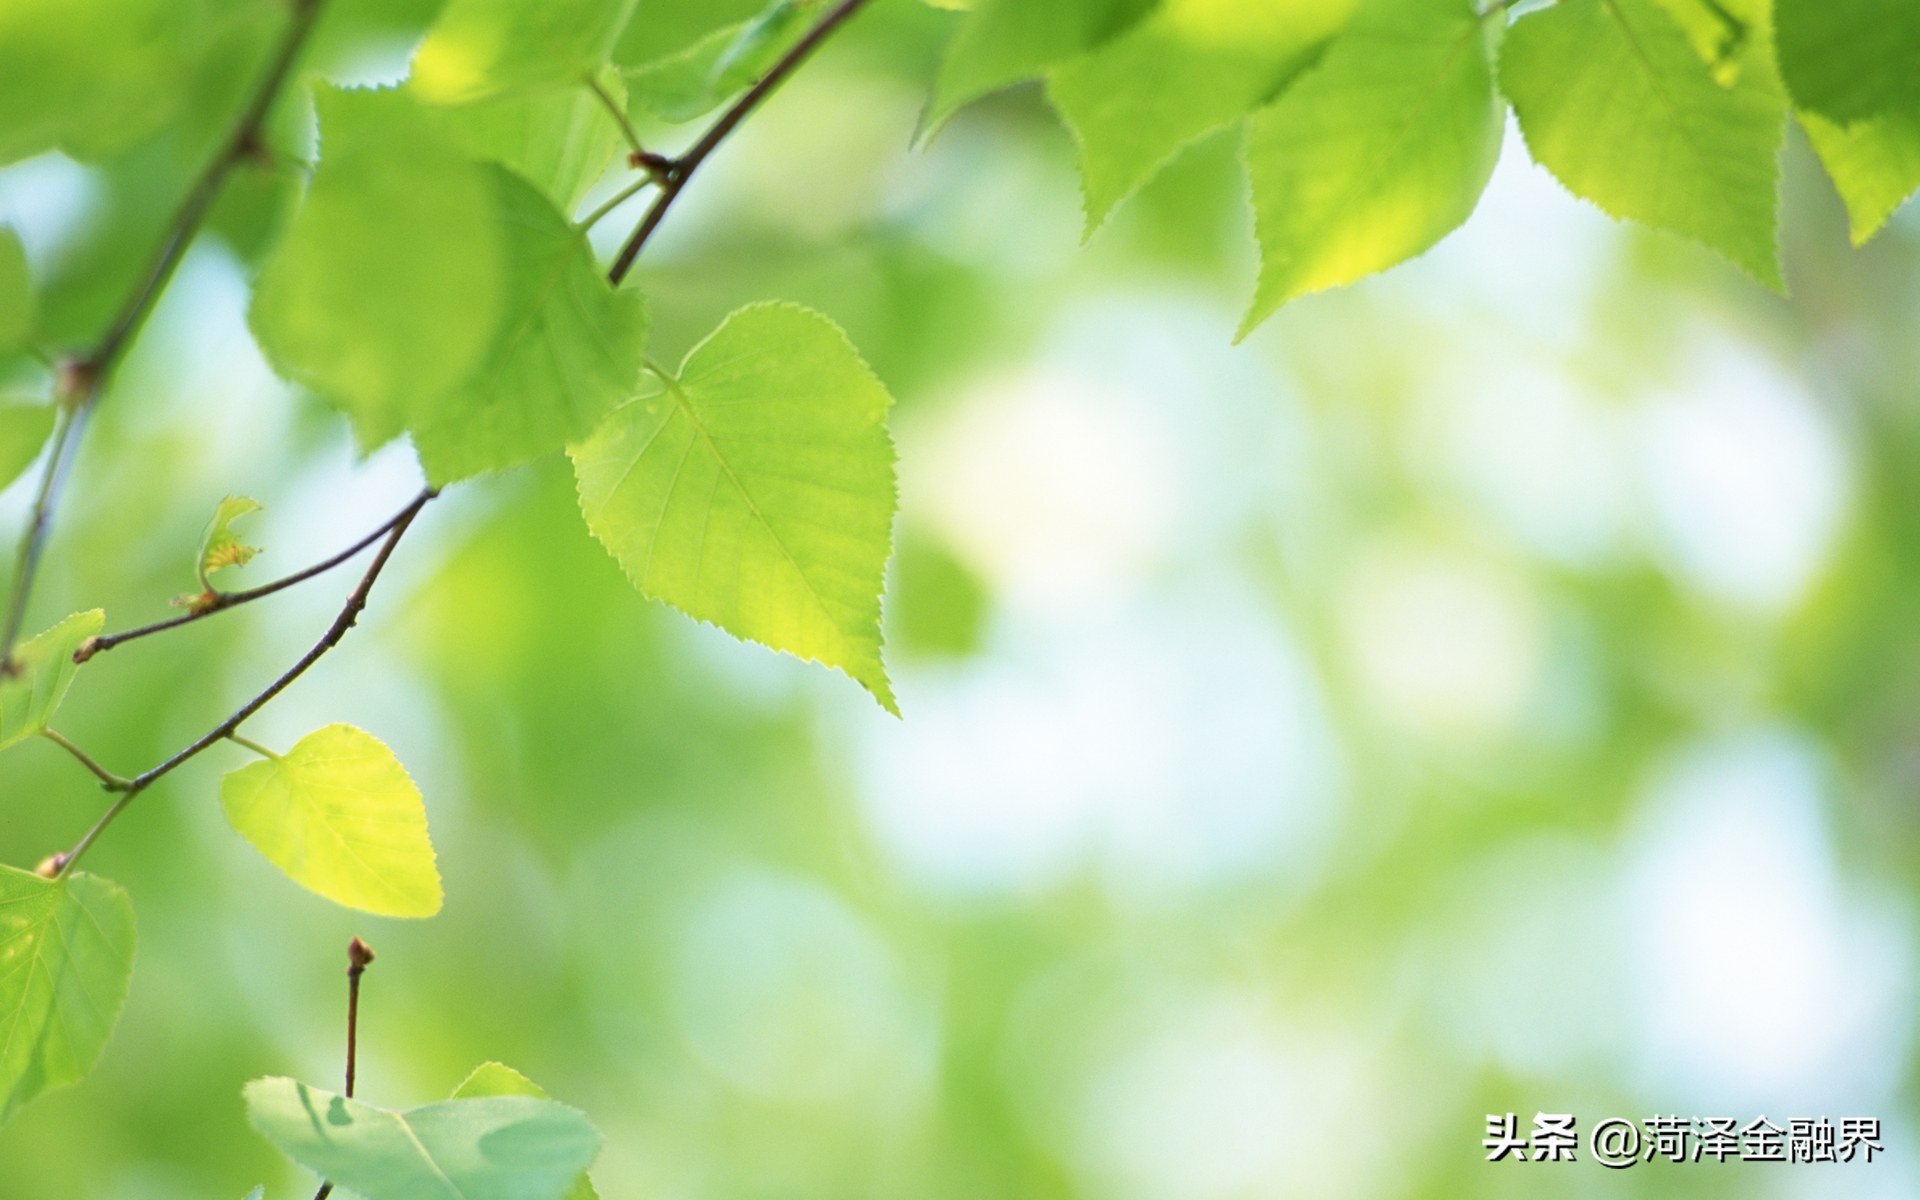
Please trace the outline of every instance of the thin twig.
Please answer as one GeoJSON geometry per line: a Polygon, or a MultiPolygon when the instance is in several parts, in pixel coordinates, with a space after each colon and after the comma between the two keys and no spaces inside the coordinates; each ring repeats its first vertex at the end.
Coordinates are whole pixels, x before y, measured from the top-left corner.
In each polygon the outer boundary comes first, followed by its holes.
{"type": "Polygon", "coordinates": [[[647,187],[655,184],[659,180],[654,175],[647,175],[624,188],[578,223],[577,227],[582,234],[589,231],[599,222],[647,187]]]}
{"type": "Polygon", "coordinates": [[[238,164],[256,157],[262,141],[262,127],[317,19],[323,0],[295,0],[293,16],[274,56],[226,144],[203,171],[172,220],[153,259],[99,343],[89,354],[63,367],[60,400],[65,413],[41,477],[35,503],[20,544],[15,579],[0,633],[0,669],[10,665],[19,638],[44,547],[82,425],[104,390],[107,380],[151,311],[193,239],[229,173],[238,164]]]}
{"type": "Polygon", "coordinates": [[[233,592],[215,592],[203,608],[144,626],[90,639],[75,652],[75,662],[82,662],[124,643],[196,622],[216,614],[271,595],[327,572],[356,556],[388,534],[402,519],[417,511],[426,493],[422,492],[404,509],[346,549],[305,569],[257,587],[233,592]]]}
{"type": "MultiPolygon", "coordinates": [[[[358,1011],[361,977],[376,955],[370,946],[356,936],[351,941],[348,950],[348,971],[349,991],[346,1042],[345,1096],[350,1099],[354,1097],[356,1076],[358,1011]]],[[[314,1200],[327,1200],[333,1189],[331,1181],[324,1181],[316,1194],[314,1200]]]]}
{"type": "Polygon", "coordinates": [[[43,728],[40,732],[41,736],[63,748],[99,780],[104,788],[110,791],[124,791],[131,787],[132,781],[109,770],[65,736],[50,728],[43,728]]]}
{"type": "Polygon", "coordinates": [[[696,171],[739,124],[793,73],[838,27],[864,7],[868,0],[844,0],[812,27],[780,60],[714,122],[694,146],[674,160],[661,179],[661,191],[621,250],[609,272],[609,281],[617,286],[624,280],[640,253],[696,171]]]}
{"type": "Polygon", "coordinates": [[[57,869],[62,874],[71,869],[98,838],[143,791],[213,745],[230,737],[240,726],[305,673],[343,639],[365,607],[371,590],[418,513],[437,493],[429,490],[416,499],[394,524],[381,548],[325,634],[300,660],[221,723],[167,760],[131,779],[126,790],[69,852],[59,858],[57,869]]]}
{"type": "Polygon", "coordinates": [[[583,76],[585,84],[592,92],[615,123],[629,147],[635,160],[645,157],[648,153],[633,127],[627,113],[591,72],[583,76]]]}

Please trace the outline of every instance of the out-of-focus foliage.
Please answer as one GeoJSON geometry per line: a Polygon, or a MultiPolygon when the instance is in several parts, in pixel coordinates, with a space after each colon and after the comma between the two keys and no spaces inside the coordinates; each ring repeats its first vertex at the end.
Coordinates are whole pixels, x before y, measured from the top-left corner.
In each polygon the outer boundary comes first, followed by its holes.
{"type": "MultiPolygon", "coordinates": [[[[495,1117],[551,1122],[533,1195],[574,1190],[599,1138],[570,1110],[504,1085],[431,1106],[435,1137],[394,1135],[478,1057],[521,1062],[606,1132],[594,1173],[603,1194],[714,1197],[1526,1196],[1599,1187],[1596,1167],[1481,1163],[1486,1113],[1873,1115],[1911,1144],[1915,686],[1920,426],[1910,415],[1920,248],[1900,207],[1920,173],[1891,5],[1766,4],[1607,0],[1509,8],[1406,0],[928,5],[878,0],[712,159],[621,289],[599,273],[650,198],[616,201],[645,168],[609,112],[630,112],[645,149],[671,154],[827,8],[824,3],[334,3],[306,60],[88,427],[30,628],[98,603],[117,629],[160,617],[218,497],[260,495],[258,579],[299,568],[365,534],[422,484],[470,478],[421,517],[352,637],[247,729],[289,755],[252,764],[224,744],[152,789],[89,854],[140,906],[143,945],[124,1020],[91,1079],[22,1108],[0,1132],[0,1193],[25,1200],[310,1193],[314,1181],[275,1151],[378,1193],[473,1149],[495,1117]],[[352,839],[317,859],[282,840],[384,795],[423,883],[396,905],[355,874],[352,839]],[[342,998],[335,948],[354,932],[381,944],[362,1007],[361,1105],[282,1080],[244,1113],[239,1080],[338,1074],[342,998]],[[650,604],[623,577],[700,617],[843,667],[891,707],[650,604]],[[1769,296],[1695,248],[1572,205],[1527,153],[1582,199],[1714,248],[1792,297],[1769,296]],[[374,794],[302,736],[364,724],[374,794]],[[728,572],[750,561],[817,606],[806,621],[728,572]],[[1835,72],[1836,35],[1879,12],[1889,34],[1835,72]],[[430,923],[349,913],[280,879],[275,864],[319,892],[382,911],[446,908],[430,923]],[[1237,351],[1225,346],[1248,294],[1266,323],[1237,351]],[[740,327],[773,312],[787,325],[721,356],[740,327]],[[1347,294],[1308,294],[1425,255],[1347,294]]],[[[90,0],[0,12],[0,386],[37,403],[114,318],[286,25],[278,0],[90,0]]],[[[0,683],[0,862],[37,863],[100,816],[95,782],[37,732],[71,681],[54,725],[114,769],[138,770],[199,736],[313,645],[349,583],[332,577],[67,670],[86,629],[0,683]]],[[[130,967],[131,919],[54,946],[91,874],[55,883],[19,872],[11,948],[47,965],[0,982],[7,1106],[85,1074],[130,967]]],[[[1807,1177],[1806,1194],[1920,1194],[1920,1176],[1896,1157],[1807,1177]]],[[[0,408],[0,470],[51,435],[51,407],[0,408]]],[[[1686,1194],[1748,1196],[1781,1186],[1765,1167],[1701,1166],[1686,1194]]],[[[1671,1194],[1670,1172],[1607,1175],[1609,1192],[1671,1194]]],[[[26,518],[29,483],[0,495],[7,529],[26,518]]]]}

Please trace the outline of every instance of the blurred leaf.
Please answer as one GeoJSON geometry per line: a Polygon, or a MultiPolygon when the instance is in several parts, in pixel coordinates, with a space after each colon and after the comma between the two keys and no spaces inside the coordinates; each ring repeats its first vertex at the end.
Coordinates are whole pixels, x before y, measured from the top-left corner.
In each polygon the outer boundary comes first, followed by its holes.
{"type": "Polygon", "coordinates": [[[377,446],[400,432],[408,406],[453,386],[480,364],[494,340],[503,304],[497,196],[491,173],[431,134],[416,105],[396,92],[324,90],[318,98],[323,155],[309,195],[257,286],[250,321],[267,357],[282,374],[319,392],[351,415],[365,447],[377,446]]]}
{"type": "Polygon", "coordinates": [[[232,530],[232,523],[248,515],[261,511],[262,506],[250,498],[242,496],[228,496],[220,502],[203,536],[198,562],[198,576],[203,588],[210,592],[214,589],[209,577],[214,572],[229,567],[246,565],[258,552],[258,548],[241,542],[232,530]]]}
{"type": "Polygon", "coordinates": [[[0,1124],[21,1106],[44,1092],[82,1080],[92,1069],[109,1039],[126,996],[134,955],[134,917],[125,892],[109,881],[78,872],[53,880],[0,865],[0,1007],[0,1124]]]}
{"type": "Polygon", "coordinates": [[[1810,112],[1798,114],[1813,146],[1847,208],[1852,243],[1857,247],[1869,241],[1893,213],[1920,187],[1920,115],[1887,115],[1841,126],[1810,112]]]}
{"type": "Polygon", "coordinates": [[[74,614],[15,648],[9,673],[0,674],[0,750],[8,749],[43,731],[64,698],[78,667],[72,656],[82,643],[102,631],[104,611],[96,609],[74,614]]]}
{"type": "Polygon", "coordinates": [[[925,536],[903,536],[896,553],[889,607],[890,631],[898,631],[898,645],[907,652],[935,656],[967,656],[977,651],[992,601],[984,582],[939,541],[925,536]]]}
{"type": "Polygon", "coordinates": [[[436,485],[530,461],[588,435],[617,403],[633,395],[648,329],[644,301],[635,291],[615,291],[600,273],[584,233],[561,217],[544,197],[519,178],[498,170],[493,180],[497,217],[506,232],[505,320],[475,372],[448,393],[415,395],[406,421],[428,475],[436,485]]]}
{"type": "Polygon", "coordinates": [[[625,76],[630,104],[663,120],[676,123],[692,120],[718,105],[723,98],[716,87],[719,61],[747,26],[743,23],[722,28],[675,54],[629,70],[625,76]]]}
{"type": "Polygon", "coordinates": [[[765,8],[768,0],[641,0],[644,6],[619,37],[613,52],[613,60],[624,69],[643,68],[681,54],[699,44],[723,34],[728,39],[765,8]]]}
{"type": "Polygon", "coordinates": [[[287,1078],[265,1078],[248,1083],[244,1094],[253,1126],[296,1161],[338,1185],[374,1200],[561,1200],[598,1153],[601,1136],[580,1112],[555,1103],[522,1096],[461,1099],[395,1112],[315,1089],[287,1078]]]}
{"type": "MultiPolygon", "coordinates": [[[[522,1096],[544,1101],[553,1099],[546,1091],[512,1068],[497,1062],[488,1062],[475,1069],[450,1097],[454,1100],[502,1096],[522,1096]]],[[[565,1200],[598,1200],[598,1195],[584,1170],[566,1195],[565,1200]]]]}
{"type": "Polygon", "coordinates": [[[962,106],[989,93],[1040,74],[1056,64],[1121,33],[1150,12],[1157,0],[1050,0],[1045,4],[1028,0],[979,0],[955,33],[937,77],[924,125],[934,130],[962,106]]]}
{"type": "Polygon", "coordinates": [[[52,432],[57,410],[51,405],[0,401],[0,489],[8,486],[37,458],[52,432]]]}
{"type": "Polygon", "coordinates": [[[1883,115],[1920,119],[1920,5],[1910,0],[1774,0],[1774,22],[1780,72],[1797,107],[1842,125],[1883,115]]]}
{"type": "MultiPolygon", "coordinates": [[[[433,128],[473,158],[499,163],[532,183],[565,214],[571,214],[610,165],[625,142],[614,117],[583,82],[577,82],[455,105],[431,106],[424,110],[433,128]]],[[[623,87],[614,72],[602,72],[601,83],[618,103],[623,87]]]]}
{"type": "Polygon", "coordinates": [[[442,890],[421,795],[391,751],[370,733],[339,723],[309,734],[284,755],[251,764],[228,774],[221,783],[221,804],[231,825],[264,856],[297,883],[341,905],[384,916],[415,918],[433,916],[442,907],[442,890]]]}
{"type": "Polygon", "coordinates": [[[892,399],[836,325],[813,311],[787,304],[757,304],[737,311],[688,355],[677,378],[654,379],[589,439],[571,450],[586,522],[642,592],[749,640],[840,669],[866,687],[888,711],[898,713],[881,658],[880,601],[895,501],[893,448],[884,423],[892,399]]]}
{"type": "Polygon", "coordinates": [[[433,101],[448,103],[472,101],[514,90],[578,81],[599,71],[633,10],[635,0],[546,0],[534,5],[521,0],[451,0],[414,57],[410,84],[433,101]]]}
{"type": "Polygon", "coordinates": [[[1252,6],[1236,0],[1170,0],[1126,34],[1057,68],[1049,78],[1048,95],[1078,139],[1089,233],[1098,226],[1112,208],[1158,172],[1185,144],[1239,119],[1270,98],[1316,56],[1349,17],[1355,0],[1281,0],[1252,6]]]}
{"type": "Polygon", "coordinates": [[[143,139],[171,119],[180,101],[176,78],[187,58],[194,6],[173,0],[9,0],[0,6],[0,165],[58,148],[84,158],[103,158],[143,139]]]}
{"type": "Polygon", "coordinates": [[[16,233],[10,227],[0,226],[0,353],[26,347],[33,328],[34,297],[24,249],[16,233]]]}
{"type": "Polygon", "coordinates": [[[1737,80],[1742,62],[1759,26],[1769,18],[1763,1],[1758,7],[1750,0],[1657,0],[1662,9],[1684,33],[1697,54],[1711,68],[1716,81],[1723,86],[1732,86],[1737,80]]]}
{"type": "Polygon", "coordinates": [[[1243,335],[1293,297],[1348,283],[1422,253],[1469,217],[1492,172],[1501,144],[1503,108],[1493,88],[1491,54],[1498,24],[1481,20],[1464,0],[1369,0],[1321,61],[1252,121],[1246,152],[1263,263],[1254,301],[1241,329],[1243,335]]]}
{"type": "Polygon", "coordinates": [[[1570,0],[1516,21],[1501,57],[1501,78],[1533,157],[1571,190],[1611,214],[1679,233],[1719,252],[1776,291],[1784,287],[1775,234],[1779,155],[1787,103],[1762,48],[1751,50],[1733,87],[1722,87],[1670,19],[1650,0],[1570,0]]]}

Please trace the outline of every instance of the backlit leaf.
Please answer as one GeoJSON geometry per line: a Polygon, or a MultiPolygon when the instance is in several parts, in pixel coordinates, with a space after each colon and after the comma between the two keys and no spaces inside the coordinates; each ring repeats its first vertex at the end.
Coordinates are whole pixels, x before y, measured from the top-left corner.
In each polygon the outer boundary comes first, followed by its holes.
{"type": "Polygon", "coordinates": [[[1125,34],[1055,70],[1049,78],[1048,95],[1078,139],[1089,230],[1098,225],[1112,207],[1159,171],[1182,146],[1238,119],[1268,100],[1318,53],[1349,17],[1354,0],[1275,0],[1267,4],[1247,4],[1237,0],[1167,0],[1162,7],[1125,34]]]}
{"type": "Polygon", "coordinates": [[[461,381],[481,362],[492,342],[503,306],[504,265],[498,230],[494,169],[475,163],[432,132],[417,107],[403,93],[329,90],[318,96],[322,158],[307,199],[260,279],[250,321],[268,358],[282,374],[315,390],[353,416],[363,446],[376,446],[401,432],[408,407],[461,381]]]}
{"type": "Polygon", "coordinates": [[[990,0],[979,0],[956,31],[940,70],[925,123],[928,129],[937,128],[957,109],[986,94],[1040,74],[1059,63],[1116,36],[1147,14],[1157,0],[990,0]]]}
{"type": "Polygon", "coordinates": [[[0,1124],[22,1105],[47,1091],[79,1081],[90,1072],[107,1043],[125,999],[132,969],[135,939],[132,906],[118,885],[78,871],[54,881],[9,867],[0,867],[0,1124]]]}
{"type": "Polygon", "coordinates": [[[261,505],[249,497],[231,495],[220,502],[203,536],[198,562],[198,575],[203,588],[211,591],[213,586],[208,577],[214,572],[229,567],[246,565],[258,552],[258,548],[242,542],[232,529],[234,522],[248,515],[261,511],[261,505]]]}
{"type": "Polygon", "coordinates": [[[598,1154],[601,1137],[582,1113],[554,1102],[516,1095],[451,1100],[398,1112],[369,1105],[283,1078],[265,1078],[248,1083],[244,1093],[250,1119],[256,1129],[296,1161],[343,1188],[373,1200],[561,1200],[598,1154]]]}
{"type": "Polygon", "coordinates": [[[590,438],[572,449],[583,513],[592,532],[611,551],[640,591],[746,639],[838,668],[862,684],[890,711],[897,711],[881,658],[880,597],[895,505],[894,452],[884,422],[891,398],[835,324],[811,310],[787,304],[759,304],[737,311],[690,353],[675,379],[653,379],[590,438]]]}
{"type": "Polygon", "coordinates": [[[1778,183],[1777,159],[1783,136],[1786,103],[1763,44],[1750,49],[1732,87],[1722,86],[1655,0],[1569,0],[1516,21],[1502,54],[1501,78],[1533,157],[1570,189],[1610,214],[1670,230],[1710,246],[1772,288],[1783,287],[1775,235],[1778,183]]]}
{"type": "Polygon", "coordinates": [[[1857,246],[1867,242],[1920,186],[1920,115],[1887,115],[1842,126],[1809,112],[1798,116],[1814,148],[1847,208],[1852,242],[1857,246]]]}
{"type": "Polygon", "coordinates": [[[1920,118],[1920,5],[1910,0],[1774,0],[1774,22],[1780,71],[1797,107],[1844,125],[1883,115],[1920,118]]]}
{"type": "Polygon", "coordinates": [[[393,753],[372,735],[349,725],[333,725],[306,736],[284,755],[251,764],[226,775],[220,789],[222,806],[231,825],[271,862],[299,884],[341,905],[389,917],[428,917],[440,911],[442,890],[421,795],[393,753]]]}
{"type": "Polygon", "coordinates": [[[1242,327],[1243,335],[1287,300],[1344,284],[1412,257],[1428,249],[1470,215],[1493,169],[1501,141],[1503,108],[1494,91],[1490,59],[1498,24],[1478,18],[1466,0],[1368,0],[1321,60],[1252,121],[1246,148],[1262,262],[1254,303],[1242,327]]]}
{"type": "Polygon", "coordinates": [[[0,401],[0,488],[4,488],[20,475],[37,457],[51,434],[55,422],[56,410],[50,405],[0,401]]]}
{"type": "Polygon", "coordinates": [[[84,641],[100,633],[104,622],[104,611],[96,609],[72,615],[16,648],[8,670],[0,673],[0,751],[10,748],[43,731],[67,692],[78,667],[72,658],[84,641]]]}
{"type": "Polygon", "coordinates": [[[579,81],[604,66],[613,44],[633,11],[635,0],[467,0],[451,0],[414,58],[411,80],[424,96],[441,103],[466,102],[518,89],[579,81]]]}
{"type": "Polygon", "coordinates": [[[644,302],[636,292],[614,290],[600,273],[584,234],[569,223],[528,183],[504,171],[496,171],[492,181],[498,222],[505,233],[504,319],[476,370],[446,393],[416,397],[405,420],[430,479],[438,484],[523,463],[587,436],[616,404],[634,393],[648,326],[644,302]]]}
{"type": "MultiPolygon", "coordinates": [[[[516,1070],[498,1062],[488,1062],[475,1069],[450,1097],[455,1100],[499,1096],[520,1096],[543,1100],[553,1099],[548,1093],[516,1070]]],[[[565,1196],[565,1200],[598,1200],[598,1195],[584,1170],[565,1196]]]]}
{"type": "MultiPolygon", "coordinates": [[[[565,213],[573,213],[625,144],[621,129],[602,102],[578,79],[560,85],[453,105],[432,105],[423,110],[434,129],[472,158],[499,163],[530,182],[565,213]]],[[[618,104],[625,90],[617,75],[603,71],[600,82],[618,104]]]]}

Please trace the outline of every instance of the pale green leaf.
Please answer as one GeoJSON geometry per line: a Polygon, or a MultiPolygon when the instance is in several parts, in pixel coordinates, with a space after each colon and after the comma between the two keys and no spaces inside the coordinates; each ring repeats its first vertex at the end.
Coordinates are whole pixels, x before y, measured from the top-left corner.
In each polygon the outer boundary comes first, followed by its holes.
{"type": "Polygon", "coordinates": [[[203,536],[198,561],[198,575],[203,588],[211,592],[213,586],[209,578],[212,573],[226,568],[246,565],[258,552],[258,548],[242,542],[233,531],[233,523],[246,516],[261,511],[262,506],[250,498],[242,496],[228,496],[220,502],[203,536]]]}
{"type": "Polygon", "coordinates": [[[1920,115],[1887,115],[1842,126],[1809,112],[1798,114],[1814,148],[1847,208],[1852,243],[1858,247],[1868,241],[1920,186],[1920,115]]]}
{"type": "Polygon", "coordinates": [[[26,346],[32,332],[34,317],[34,300],[24,248],[14,230],[0,225],[0,355],[26,346]]]}
{"type": "Polygon", "coordinates": [[[250,321],[267,357],[282,374],[317,391],[354,418],[363,446],[376,446],[401,432],[407,407],[457,384],[478,366],[494,339],[503,307],[503,275],[494,169],[474,162],[432,133],[415,103],[399,92],[325,90],[318,96],[322,158],[308,196],[260,279],[250,321]]]}
{"type": "Polygon", "coordinates": [[[787,304],[759,304],[738,311],[689,354],[676,379],[654,380],[572,452],[583,513],[593,534],[606,545],[641,591],[743,638],[837,668],[865,686],[888,711],[897,711],[881,658],[880,597],[895,505],[894,452],[884,422],[891,398],[835,324],[811,310],[787,304]]]}
{"type": "Polygon", "coordinates": [[[644,301],[637,293],[612,289],[599,271],[584,233],[570,224],[525,181],[499,170],[493,179],[497,219],[507,236],[504,319],[477,370],[447,393],[417,396],[406,421],[430,480],[437,485],[530,461],[588,435],[615,405],[633,395],[648,329],[644,301]]]}
{"type": "MultiPolygon", "coordinates": [[[[460,104],[428,106],[424,111],[434,129],[472,158],[498,163],[529,181],[565,213],[573,213],[625,144],[623,133],[611,113],[582,81],[573,82],[460,104]]],[[[622,101],[623,87],[617,74],[603,71],[600,83],[617,103],[622,101]]]]}
{"type": "Polygon", "coordinates": [[[925,124],[928,129],[938,128],[955,110],[986,94],[1039,75],[1050,68],[1121,33],[1149,12],[1157,0],[979,0],[956,31],[937,77],[925,124]]]}
{"type": "Polygon", "coordinates": [[[556,1103],[520,1095],[453,1100],[396,1112],[319,1090],[286,1078],[266,1078],[248,1084],[244,1093],[252,1125],[290,1157],[338,1186],[373,1200],[561,1200],[598,1153],[601,1137],[582,1113],[556,1103]]]}
{"type": "Polygon", "coordinates": [[[1775,35],[1780,71],[1796,106],[1843,125],[1882,115],[1920,118],[1920,4],[1912,0],[1774,0],[1775,35]]]}
{"type": "Polygon", "coordinates": [[[224,777],[219,794],[227,819],[261,854],[299,884],[341,905],[384,916],[419,918],[436,914],[442,906],[442,889],[421,795],[393,753],[372,735],[349,725],[333,725],[306,736],[285,754],[242,767],[224,777]]]}
{"type": "Polygon", "coordinates": [[[1368,0],[1320,61],[1252,121],[1246,149],[1262,261],[1255,299],[1241,330],[1242,336],[1289,299],[1356,280],[1422,253],[1469,217],[1493,169],[1501,143],[1503,108],[1493,88],[1490,56],[1498,25],[1478,18],[1466,0],[1368,0]]]}
{"type": "Polygon", "coordinates": [[[4,1123],[20,1106],[47,1091],[79,1081],[90,1072],[105,1047],[125,999],[134,959],[134,915],[125,893],[111,882],[77,871],[54,881],[8,867],[0,867],[0,1123],[4,1123]]]}
{"type": "Polygon", "coordinates": [[[56,148],[87,158],[105,157],[135,144],[171,120],[181,102],[179,78],[189,48],[195,6],[172,0],[7,0],[0,4],[0,165],[56,148]]]}
{"type": "Polygon", "coordinates": [[[96,609],[74,614],[15,648],[9,668],[0,672],[0,750],[5,750],[41,733],[64,698],[78,668],[73,655],[89,639],[99,634],[104,624],[104,611],[96,609]]]}
{"type": "Polygon", "coordinates": [[[513,90],[579,81],[600,70],[634,9],[634,0],[455,0],[451,0],[414,56],[411,81],[422,94],[441,103],[467,102],[513,90]]]}
{"type": "Polygon", "coordinates": [[[1784,132],[1785,100],[1762,44],[1750,49],[1733,86],[1723,88],[1655,0],[1571,0],[1517,20],[1502,52],[1501,78],[1533,157],[1572,191],[1615,217],[1632,219],[1697,240],[1716,250],[1770,287],[1783,288],[1775,234],[1779,152],[1784,132]]]}
{"type": "MultiPolygon", "coordinates": [[[[450,1097],[455,1100],[501,1096],[521,1096],[541,1100],[552,1100],[548,1093],[516,1070],[498,1062],[488,1062],[475,1069],[450,1097]]],[[[565,1200],[598,1200],[598,1195],[584,1170],[565,1196],[565,1200]]]]}
{"type": "Polygon", "coordinates": [[[1125,34],[1053,71],[1048,83],[1049,98],[1078,139],[1089,233],[1113,207],[1158,172],[1182,147],[1201,136],[1236,121],[1274,96],[1300,69],[1314,59],[1351,14],[1355,0],[1277,0],[1264,4],[1247,4],[1239,0],[1166,0],[1162,7],[1125,34]]]}
{"type": "Polygon", "coordinates": [[[38,456],[51,433],[55,422],[56,411],[52,405],[0,401],[0,488],[4,488],[20,475],[38,456]]]}

